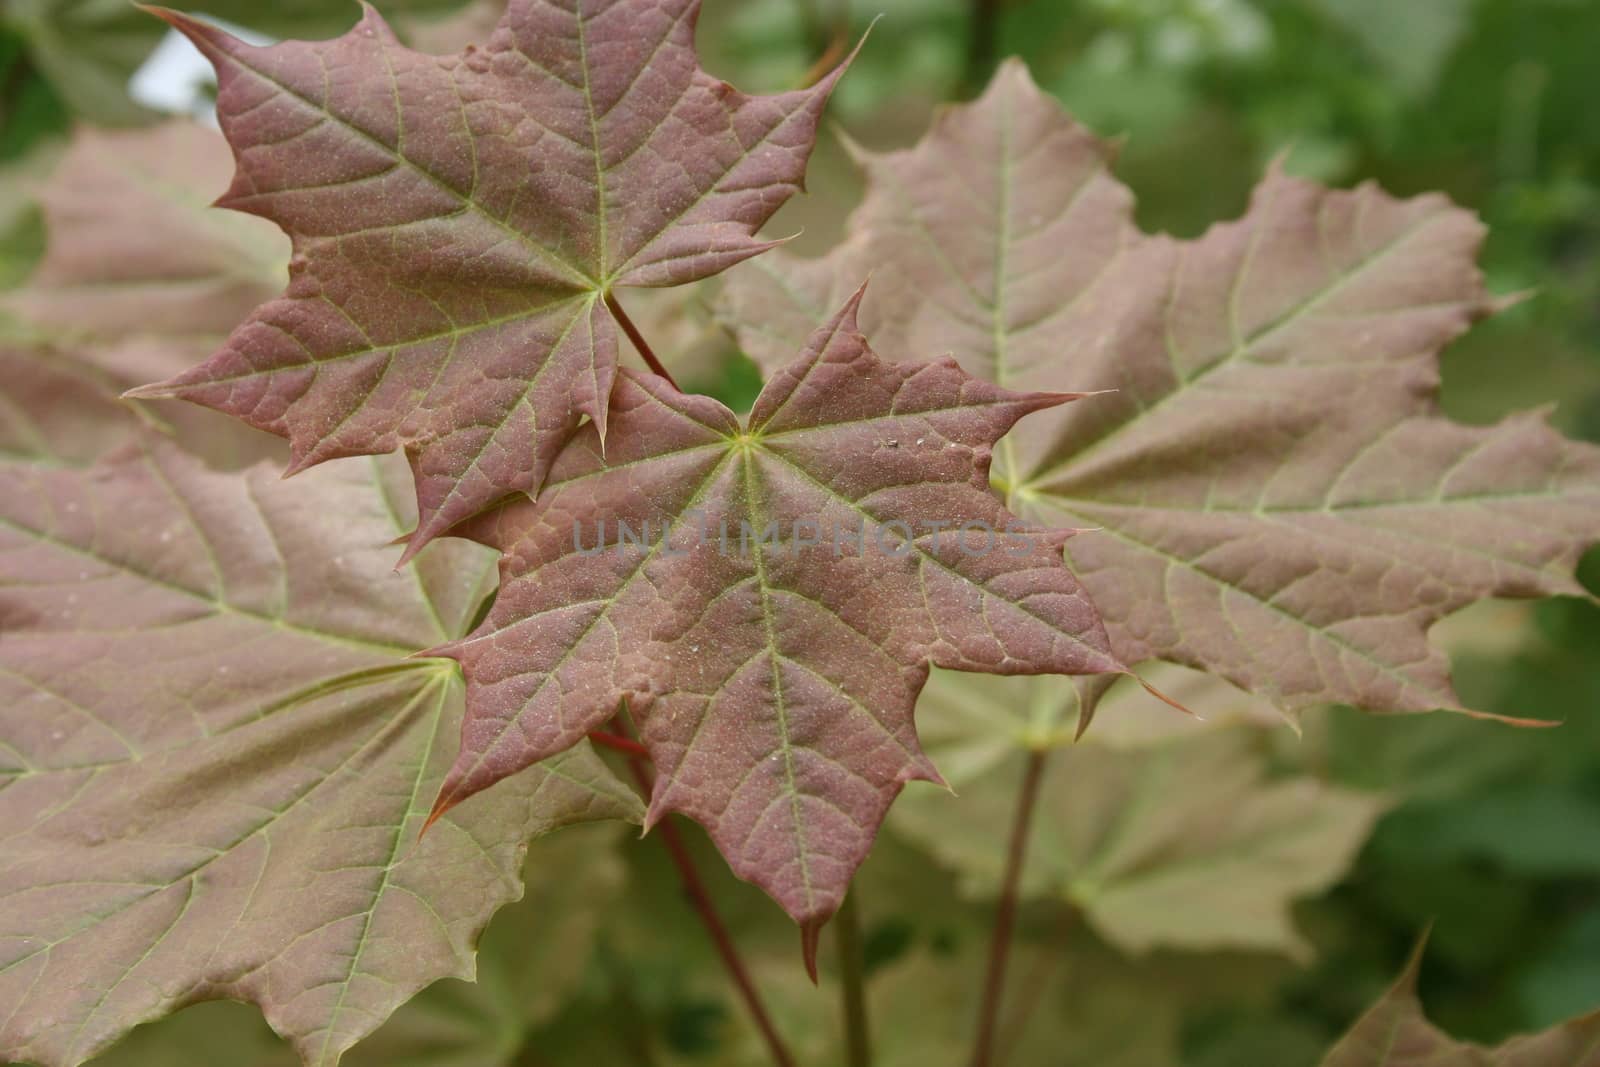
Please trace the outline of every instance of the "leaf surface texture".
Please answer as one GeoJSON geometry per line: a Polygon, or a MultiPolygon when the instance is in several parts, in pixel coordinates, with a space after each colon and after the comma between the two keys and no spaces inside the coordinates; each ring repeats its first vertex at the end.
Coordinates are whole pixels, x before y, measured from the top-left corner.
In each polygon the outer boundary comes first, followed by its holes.
{"type": "Polygon", "coordinates": [[[1105,617],[1116,651],[1129,663],[1155,657],[1213,672],[1291,711],[1333,701],[1384,711],[1463,710],[1428,627],[1479,598],[1582,594],[1572,568],[1600,530],[1600,450],[1562,438],[1535,412],[1483,427],[1455,423],[1437,412],[1439,351],[1494,307],[1474,264],[1483,226],[1437,194],[1400,201],[1369,185],[1337,192],[1274,171],[1258,186],[1247,214],[1188,242],[1136,231],[1130,193],[1110,176],[1111,148],[1071,122],[1013,61],[975,104],[949,109],[916,148],[881,155],[859,151],[870,186],[843,245],[823,261],[768,256],[735,274],[722,307],[749,351],[770,368],[806,319],[871,270],[876,281],[861,322],[888,358],[948,348],[968,371],[1011,388],[1108,392],[1026,423],[999,451],[994,475],[1014,511],[1042,524],[1093,529],[1069,545],[1067,555],[1105,617]]]}
{"type": "Polygon", "coordinates": [[[308,1063],[327,1064],[435,977],[471,975],[474,942],[495,908],[521,894],[519,874],[526,839],[570,822],[637,815],[637,799],[584,747],[455,812],[418,842],[433,792],[448,767],[462,712],[462,686],[452,663],[409,658],[423,646],[462,633],[493,582],[493,558],[476,546],[454,542],[420,558],[414,573],[393,574],[391,540],[407,526],[403,482],[375,461],[349,461],[287,486],[262,467],[237,475],[212,473],[166,444],[143,442],[86,471],[17,465],[0,468],[0,998],[0,1055],[46,1065],[79,1063],[137,1024],[201,999],[253,1000],[308,1063]]]}

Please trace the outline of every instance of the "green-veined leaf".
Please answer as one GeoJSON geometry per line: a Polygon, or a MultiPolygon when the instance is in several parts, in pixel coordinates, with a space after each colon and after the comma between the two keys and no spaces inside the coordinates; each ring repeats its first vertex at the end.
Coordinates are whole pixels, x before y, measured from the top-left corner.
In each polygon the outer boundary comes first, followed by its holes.
{"type": "Polygon", "coordinates": [[[423,555],[413,573],[392,573],[390,541],[408,525],[403,481],[371,460],[337,465],[296,486],[282,484],[261,466],[239,475],[213,473],[165,444],[144,442],[85,472],[16,464],[0,468],[0,992],[0,1054],[49,1065],[79,1063],[137,1024],[197,1000],[225,997],[254,1001],[308,1063],[327,1064],[434,978],[471,975],[474,940],[496,908],[520,894],[518,876],[526,839],[568,822],[637,814],[637,799],[585,749],[519,777],[497,793],[460,808],[418,842],[431,799],[451,758],[462,712],[462,686],[453,663],[410,658],[417,649],[463,632],[493,584],[492,555],[460,542],[423,555]]]}
{"type": "Polygon", "coordinates": [[[1072,399],[1064,394],[1013,393],[976,380],[951,362],[887,364],[872,354],[856,327],[853,299],[764,390],[745,424],[717,400],[680,394],[661,378],[624,372],[612,400],[610,443],[604,453],[592,426],[572,440],[538,500],[507,504],[464,530],[503,551],[501,595],[481,630],[437,651],[460,660],[468,678],[468,712],[460,757],[440,795],[436,812],[574,744],[629,702],[658,773],[648,821],[679,810],[704,824],[735,870],[771,893],[810,935],[834,912],[894,796],[908,780],[938,778],[916,741],[911,712],[930,665],[1004,674],[1120,672],[1097,617],[1059,555],[1064,534],[1017,526],[988,486],[987,465],[994,442],[1025,414],[1072,399]],[[619,532],[623,524],[648,543],[631,545],[619,532]]]}
{"type": "Polygon", "coordinates": [[[252,315],[208,362],[138,395],[181,397],[220,409],[289,439],[295,471],[335,457],[406,450],[416,476],[421,522],[407,552],[512,493],[536,491],[556,454],[585,415],[604,433],[618,358],[617,288],[677,286],[709,276],[770,247],[752,234],[799,188],[822,109],[842,67],[813,88],[771,96],[748,97],[700,69],[692,41],[698,0],[513,0],[485,45],[442,58],[407,50],[371,7],[355,30],[333,41],[253,47],[191,18],[167,13],[219,70],[219,117],[240,165],[223,205],[275,220],[295,242],[289,289],[252,315]]]}
{"type": "Polygon", "coordinates": [[[849,226],[850,239],[823,262],[766,257],[735,274],[725,308],[752,353],[770,368],[798,323],[872,269],[877,280],[861,321],[889,358],[949,347],[967,370],[1009,387],[1111,391],[1024,425],[998,452],[995,477],[1016,512],[1049,525],[1094,529],[1070,544],[1067,555],[1105,617],[1115,650],[1129,663],[1155,657],[1214,672],[1290,711],[1330,701],[1389,711],[1462,710],[1427,628],[1444,616],[1483,597],[1581,594],[1573,564],[1600,533],[1600,449],[1564,440],[1535,413],[1476,428],[1442,418],[1435,404],[1440,349],[1493,307],[1473,262],[1483,227],[1439,195],[1399,201],[1370,186],[1339,193],[1273,171],[1257,190],[1249,213],[1190,242],[1136,232],[1130,194],[1109,175],[1111,149],[1065,117],[1014,61],[1004,66],[981,101],[946,112],[916,148],[882,155],[862,152],[870,192],[849,226]]]}

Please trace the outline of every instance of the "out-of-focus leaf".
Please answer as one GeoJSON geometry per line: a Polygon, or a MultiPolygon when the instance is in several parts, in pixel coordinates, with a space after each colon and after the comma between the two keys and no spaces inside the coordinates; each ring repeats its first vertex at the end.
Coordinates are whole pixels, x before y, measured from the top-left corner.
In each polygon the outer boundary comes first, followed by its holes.
{"type": "Polygon", "coordinates": [[[0,0],[0,18],[23,37],[33,62],[72,111],[98,123],[121,124],[144,121],[154,117],[130,98],[127,85],[134,71],[144,62],[164,32],[159,22],[129,3],[118,0],[0,0]]]}
{"type": "Polygon", "coordinates": [[[1184,1058],[1184,1067],[1252,1067],[1259,1064],[1274,1067],[1311,1067],[1316,1064],[1327,1043],[1326,1036],[1302,1020],[1272,1016],[1237,1019],[1234,1027],[1206,1042],[1184,1058]]]}
{"type": "MultiPolygon", "coordinates": [[[[296,36],[311,39],[334,36],[348,30],[359,19],[360,7],[355,3],[331,2],[327,0],[275,0],[270,4],[255,0],[198,0],[189,7],[196,13],[217,18],[275,37],[296,36]]],[[[460,13],[469,0],[373,0],[373,6],[387,16],[410,21],[438,20],[460,13]]],[[[503,10],[504,0],[496,0],[503,10]]]]}
{"type": "Polygon", "coordinates": [[[470,0],[463,7],[442,17],[425,13],[406,16],[395,21],[395,25],[410,46],[420,52],[436,55],[443,55],[461,51],[489,39],[506,8],[506,0],[470,0]]]}
{"type": "Polygon", "coordinates": [[[228,1067],[294,1067],[302,1061],[274,1034],[254,1007],[235,1001],[207,1001],[186,1008],[174,1015],[139,1027],[105,1053],[94,1058],[94,1067],[164,1067],[224,1065],[228,1067]]]}
{"type": "MultiPolygon", "coordinates": [[[[214,131],[194,123],[173,122],[143,130],[114,132],[80,129],[59,161],[34,164],[17,183],[18,204],[41,205],[46,242],[43,256],[20,287],[0,293],[0,334],[16,337],[20,346],[46,351],[57,372],[99,380],[108,397],[139,383],[178,372],[213,349],[252,308],[282,287],[289,244],[265,222],[210,210],[210,201],[225,185],[232,166],[226,142],[214,131]]],[[[281,455],[280,441],[216,414],[189,407],[145,405],[141,415],[170,428],[188,448],[218,466],[235,469],[281,455]]]]}
{"type": "MultiPolygon", "coordinates": [[[[1184,1062],[1180,1038],[1185,1017],[1218,1003],[1257,1003],[1283,969],[1230,953],[1187,958],[1161,954],[1130,960],[1070,921],[1050,922],[1014,951],[997,1061],[1025,1067],[1177,1067],[1184,1062]]],[[[952,910],[943,913],[960,928],[949,938],[920,937],[905,953],[871,973],[866,989],[875,1067],[952,1067],[965,1062],[973,1043],[989,930],[988,915],[975,912],[963,917],[952,910]]],[[[847,1062],[839,1025],[837,990],[827,976],[820,992],[796,972],[785,943],[762,948],[745,956],[799,1064],[835,1065],[847,1062]]],[[[660,1063],[681,1067],[767,1067],[772,1059],[739,1017],[740,1007],[726,992],[717,989],[703,1046],[674,1048],[665,1040],[657,1051],[660,1063]]],[[[865,899],[869,916],[916,902],[873,896],[865,899]]],[[[579,1040],[566,1047],[581,1050],[594,1044],[579,1040]]],[[[627,1063],[631,1060],[616,1053],[608,1062],[627,1063]]]]}
{"type": "MultiPolygon", "coordinates": [[[[48,141],[44,146],[36,147],[20,160],[0,167],[0,292],[21,284],[37,266],[44,253],[45,231],[42,216],[32,196],[39,182],[53,167],[59,154],[58,144],[48,141]]],[[[0,308],[0,319],[5,313],[0,308]]]]}
{"type": "Polygon", "coordinates": [[[1313,0],[1326,17],[1360,42],[1380,67],[1408,95],[1421,96],[1433,88],[1441,67],[1468,27],[1473,0],[1406,0],[1400,4],[1384,0],[1313,0]]]}
{"type": "Polygon", "coordinates": [[[638,816],[637,798],[584,748],[462,808],[417,840],[460,724],[462,687],[453,664],[410,658],[419,648],[461,634],[493,580],[492,555],[457,542],[421,558],[414,573],[393,574],[391,540],[408,527],[402,474],[371,461],[339,465],[290,487],[259,467],[237,476],[213,473],[166,445],[143,443],[85,472],[15,464],[0,471],[0,914],[0,1054],[47,1065],[80,1063],[134,1026],[200,999],[253,1000],[308,1063],[330,1064],[410,996],[440,976],[470,976],[475,940],[492,912],[517,894],[526,839],[573,821],[638,816]]]}
{"type": "Polygon", "coordinates": [[[1597,1067],[1600,1063],[1600,1012],[1583,1016],[1536,1035],[1515,1037],[1493,1049],[1456,1041],[1431,1024],[1424,1015],[1415,989],[1423,951],[1419,948],[1396,983],[1352,1028],[1323,1060],[1322,1067],[1420,1067],[1437,1064],[1453,1067],[1597,1067]]]}
{"type": "MultiPolygon", "coordinates": [[[[1075,952],[1061,947],[1019,951],[1013,959],[1013,1003],[1029,1001],[1028,1025],[1006,1036],[1006,1062],[1064,1067],[1178,1067],[1181,1001],[1169,990],[1134,973],[1102,951],[1075,952]]],[[[958,1063],[972,1045],[983,965],[975,943],[969,952],[951,958],[922,951],[890,967],[873,981],[869,995],[869,1015],[874,1025],[874,1064],[878,1067],[925,1067],[958,1063]]],[[[835,1048],[825,1063],[844,1063],[843,1048],[835,1048]]]]}
{"type": "Polygon", "coordinates": [[[117,402],[104,375],[51,349],[0,342],[0,431],[0,460],[26,459],[51,464],[88,464],[131,439],[143,424],[132,404],[117,402]]]}
{"type": "Polygon", "coordinates": [[[9,183],[0,183],[0,196],[6,197],[0,209],[0,290],[11,288],[21,283],[33,271],[44,252],[45,234],[42,218],[22,196],[14,194],[8,187],[9,183]]]}
{"type": "Polygon", "coordinates": [[[289,243],[265,221],[211,209],[210,203],[227,184],[233,161],[220,134],[196,123],[175,121],[145,130],[116,132],[81,129],[54,170],[33,182],[44,216],[48,246],[42,261],[23,287],[0,296],[0,310],[20,320],[33,333],[81,352],[128,384],[174,373],[218,344],[253,308],[280,290],[287,276],[289,243]]]}
{"type": "Polygon", "coordinates": [[[533,843],[523,877],[527,888],[523,900],[503,909],[490,925],[479,946],[475,983],[446,979],[429,987],[402,1008],[380,1029],[353,1049],[342,1062],[354,1067],[514,1067],[535,1029],[551,1020],[580,983],[591,960],[596,936],[620,901],[625,871],[616,851],[619,834],[614,826],[576,827],[533,843]]]}
{"type": "MultiPolygon", "coordinates": [[[[4,3],[0,3],[0,85],[5,86],[0,93],[0,164],[10,165],[26,160],[44,144],[63,132],[70,123],[65,107],[44,76],[31,65],[23,39],[14,28],[6,24],[3,14],[4,3]]],[[[8,213],[6,206],[0,206],[0,223],[8,213]]],[[[4,191],[5,177],[0,175],[0,191],[4,191]]]]}
{"type": "Polygon", "coordinates": [[[1503,870],[1528,878],[1600,876],[1600,798],[1562,779],[1542,782],[1508,782],[1453,801],[1447,808],[1419,807],[1397,815],[1387,830],[1388,847],[1403,851],[1408,861],[1470,860],[1493,862],[1503,870]]]}
{"type": "MultiPolygon", "coordinates": [[[[1090,740],[1049,755],[1021,886],[1027,898],[1052,897],[1076,904],[1097,931],[1129,952],[1161,946],[1198,950],[1241,948],[1303,954],[1308,947],[1294,929],[1289,908],[1294,899],[1329,888],[1347,868],[1385,806],[1382,798],[1325,785],[1307,777],[1270,778],[1261,730],[1236,726],[1130,750],[1115,750],[1090,740]]],[[[890,824],[959,872],[968,891],[985,896],[997,892],[1005,856],[995,829],[1008,825],[1022,771],[1020,755],[960,789],[959,798],[919,788],[903,798],[890,824]]]]}
{"type": "Polygon", "coordinates": [[[562,751],[611,718],[626,700],[658,772],[647,825],[676,810],[706,825],[736,873],[766,889],[812,937],[837,907],[892,800],[907,781],[939,778],[917,743],[911,712],[931,666],[996,673],[1123,674],[1059,549],[1065,533],[1017,525],[989,488],[987,464],[992,446],[1024,415],[1071,400],[1070,394],[1017,394],[974,379],[951,361],[888,364],[874,356],[856,327],[854,298],[770,381],[745,422],[715,400],[681,394],[662,378],[625,371],[617,380],[605,449],[593,423],[572,439],[538,499],[517,499],[457,530],[503,552],[501,593],[482,628],[436,652],[460,660],[467,676],[469,713],[460,755],[435,804],[440,813],[507,776],[562,751]]]}
{"type": "Polygon", "coordinates": [[[1192,736],[1209,728],[1243,722],[1265,726],[1282,725],[1281,716],[1268,704],[1215,677],[1159,661],[1139,666],[1139,677],[1185,708],[1204,708],[1204,721],[1181,714],[1165,704],[1152,700],[1134,679],[989,676],[951,671],[934,671],[917,707],[917,733],[948,783],[959,789],[1018,752],[1069,746],[1081,731],[1084,704],[1098,702],[1095,741],[1121,749],[1192,736]]]}

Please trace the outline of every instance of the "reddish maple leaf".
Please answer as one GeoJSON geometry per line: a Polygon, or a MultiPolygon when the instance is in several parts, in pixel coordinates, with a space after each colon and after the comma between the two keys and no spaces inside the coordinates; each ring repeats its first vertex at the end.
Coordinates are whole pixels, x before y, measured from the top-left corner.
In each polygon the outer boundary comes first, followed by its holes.
{"type": "Polygon", "coordinates": [[[135,395],[180,397],[223,410],[291,440],[293,472],[334,457],[406,449],[416,478],[421,518],[408,555],[454,524],[515,491],[534,492],[582,415],[592,418],[603,440],[617,359],[617,287],[666,286],[702,279],[771,246],[752,235],[801,184],[820,113],[843,66],[813,88],[772,96],[748,97],[700,69],[693,48],[695,0],[513,0],[487,44],[444,58],[406,49],[371,7],[351,33],[331,41],[254,47],[184,15],[158,12],[192,39],[218,69],[218,114],[239,163],[235,181],[219,204],[278,222],[295,243],[288,290],[252,315],[206,363],[135,395]]]}
{"type": "Polygon", "coordinates": [[[1572,569],[1600,528],[1600,449],[1563,439],[1536,413],[1482,428],[1452,422],[1437,411],[1438,352],[1495,306],[1473,261],[1484,227],[1437,194],[1400,201],[1369,185],[1345,193],[1272,172],[1259,187],[1245,216],[1189,241],[1138,233],[1130,193],[1110,176],[1111,149],[1066,117],[1016,61],[1006,63],[980,101],[947,112],[917,147],[885,155],[861,152],[870,185],[843,244],[821,262],[771,256],[731,276],[724,308],[750,352],[770,368],[804,319],[871,268],[879,279],[862,318],[884,353],[904,359],[932,344],[950,348],[968,371],[1015,388],[1050,389],[1064,382],[1108,395],[1031,421],[1005,441],[995,472],[1012,508],[1037,522],[1096,529],[1071,543],[1068,557],[1104,614],[1116,651],[1129,663],[1155,657],[1216,673],[1290,711],[1336,701],[1382,711],[1462,710],[1444,656],[1426,637],[1433,622],[1483,597],[1583,594],[1572,569]]]}
{"type": "Polygon", "coordinates": [[[503,551],[501,594],[481,629],[433,652],[460,660],[469,684],[461,751],[434,807],[436,815],[491,784],[575,744],[628,703],[658,772],[648,819],[680,811],[705,824],[737,874],[765,888],[811,935],[835,910],[893,798],[909,779],[939,780],[916,738],[911,713],[930,666],[1006,674],[1121,672],[1096,612],[1060,556],[1065,534],[1021,526],[988,487],[990,449],[1021,416],[1073,399],[1073,394],[1012,392],[972,378],[952,361],[889,364],[873,355],[856,327],[854,299],[765,387],[745,425],[717,400],[680,394],[661,378],[624,370],[612,399],[610,448],[602,455],[597,429],[587,426],[562,453],[537,501],[517,500],[471,522],[463,532],[503,551]],[[621,543],[620,527],[645,535],[649,545],[621,543]]]}

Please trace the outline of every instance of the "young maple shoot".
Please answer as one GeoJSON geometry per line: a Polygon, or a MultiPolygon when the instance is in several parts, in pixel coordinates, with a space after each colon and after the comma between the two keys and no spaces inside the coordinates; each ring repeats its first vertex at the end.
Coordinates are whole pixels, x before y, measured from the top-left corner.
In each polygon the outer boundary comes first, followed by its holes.
{"type": "MultiPolygon", "coordinates": [[[[790,256],[757,234],[800,185],[839,66],[807,90],[746,97],[699,67],[693,0],[512,0],[487,40],[443,58],[405,48],[372,8],[342,38],[255,47],[185,15],[163,12],[218,68],[218,115],[238,166],[221,205],[275,222],[293,245],[283,292],[277,238],[257,220],[202,226],[102,159],[107,150],[186,192],[219,164],[197,128],[80,137],[46,198],[51,245],[40,271],[3,304],[43,339],[0,349],[13,404],[1,411],[0,634],[0,1056],[54,1066],[84,1062],[134,1027],[204,998],[251,1000],[307,1064],[332,1064],[432,980],[471,975],[476,942],[493,911],[518,895],[525,842],[572,822],[693,818],[737,874],[765,889],[801,927],[807,966],[903,785],[943,781],[912,720],[930,671],[1053,676],[1043,718],[1074,716],[1080,734],[1124,665],[1154,658],[1210,671],[1290,714],[1332,701],[1388,712],[1464,710],[1428,627],[1480,598],[1580,593],[1573,566],[1600,530],[1600,449],[1563,439],[1535,414],[1480,428],[1446,420],[1436,404],[1441,349],[1495,307],[1474,263],[1483,227],[1442,198],[1331,191],[1273,170],[1242,217],[1189,242],[1139,233],[1111,154],[1008,61],[979,101],[946,110],[916,147],[884,155],[854,147],[869,185],[841,246],[817,261],[790,256]],[[695,283],[726,271],[718,312],[768,376],[749,416],[619,364],[620,332],[660,367],[623,307],[627,290],[695,283]],[[136,373],[168,379],[132,395],[189,399],[289,440],[291,480],[216,469],[252,446],[179,417],[179,448],[110,396],[136,373]],[[623,707],[635,729],[646,804],[589,745],[623,707]],[[214,290],[159,306],[80,290],[215,274],[214,290]],[[655,531],[607,545],[605,530],[655,531]],[[195,339],[229,334],[207,359],[195,339]]],[[[1191,910],[1117,880],[1139,858],[1061,846],[1027,869],[1027,848],[1122,795],[1148,795],[1151,759],[1077,750],[1070,780],[1050,751],[1074,733],[973,716],[961,741],[1029,774],[985,778],[966,797],[920,796],[900,828],[1002,902],[974,1063],[990,1063],[1011,913],[1030,893],[1072,897],[1101,936],[1123,947],[1296,948],[1288,901],[1334,879],[1383,809],[1380,797],[1274,783],[1249,738],[1223,733],[1161,753],[1207,800],[1129,814],[1145,845],[1209,858],[1167,880],[1212,902],[1191,910]],[[1226,814],[1277,841],[1248,910],[1210,868],[1239,839],[1226,814]],[[995,818],[1015,808],[1012,861],[1002,876],[995,818]]],[[[1370,1034],[1402,1031],[1429,1055],[1468,1055],[1420,1017],[1411,972],[1328,1057],[1328,1067],[1389,1067],[1370,1034]]],[[[1486,1062],[1568,1064],[1594,1028],[1584,1020],[1496,1050],[1486,1062]]],[[[737,957],[730,960],[777,1062],[791,1063],[737,957]]]]}

